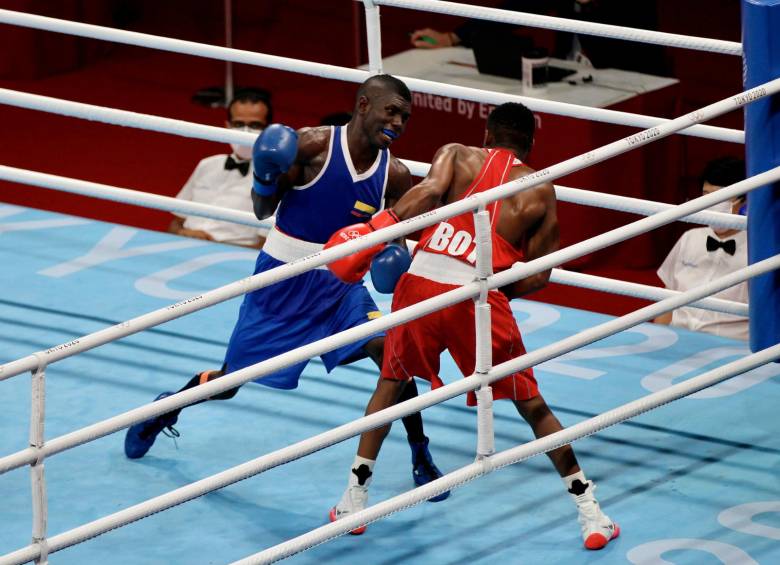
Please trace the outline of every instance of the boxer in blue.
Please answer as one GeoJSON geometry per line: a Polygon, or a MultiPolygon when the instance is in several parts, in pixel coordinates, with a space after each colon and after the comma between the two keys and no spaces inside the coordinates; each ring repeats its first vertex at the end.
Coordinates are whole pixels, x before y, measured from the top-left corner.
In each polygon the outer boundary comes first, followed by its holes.
{"type": "MultiPolygon", "coordinates": [[[[298,131],[275,123],[261,133],[253,148],[254,179],[252,197],[256,216],[262,220],[276,213],[276,223],[256,261],[256,274],[315,253],[340,229],[359,222],[367,222],[376,214],[374,229],[379,229],[387,213],[382,210],[390,207],[412,186],[409,169],[389,153],[389,145],[403,133],[411,111],[411,94],[403,82],[387,74],[370,77],[359,87],[352,119],[346,126],[304,128],[298,131]]],[[[198,373],[181,390],[185,390],[360,324],[381,315],[361,280],[342,282],[324,266],[245,295],[221,370],[198,373]]],[[[125,440],[125,452],[128,458],[143,458],[159,433],[177,436],[175,428],[180,409],[129,427],[125,440]]],[[[442,476],[431,457],[419,412],[403,419],[412,453],[414,483],[422,485],[442,476]]],[[[380,333],[322,355],[327,370],[369,356],[381,368],[385,335],[380,333]]],[[[307,362],[303,362],[257,380],[261,384],[282,389],[294,389],[307,362]]],[[[395,254],[385,253],[373,272],[375,280],[383,276],[382,270],[397,271],[395,254]]],[[[209,399],[228,399],[236,395],[236,388],[209,399]]],[[[413,382],[405,390],[405,399],[418,395],[413,382]]],[[[392,292],[392,285],[383,281],[380,286],[392,292]]],[[[157,399],[174,394],[164,391],[157,399]]],[[[436,498],[443,501],[449,492],[436,498]]]]}

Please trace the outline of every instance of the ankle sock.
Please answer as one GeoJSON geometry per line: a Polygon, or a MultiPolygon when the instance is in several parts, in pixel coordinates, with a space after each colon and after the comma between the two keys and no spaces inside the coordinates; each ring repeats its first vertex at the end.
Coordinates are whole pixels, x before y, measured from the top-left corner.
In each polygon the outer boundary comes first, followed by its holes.
{"type": "Polygon", "coordinates": [[[348,486],[360,485],[366,487],[370,485],[372,478],[374,465],[377,461],[364,458],[358,455],[356,456],[350,471],[348,486]]]}
{"type": "Polygon", "coordinates": [[[578,472],[562,478],[568,492],[575,496],[583,494],[587,491],[589,484],[583,472],[578,472]]]}

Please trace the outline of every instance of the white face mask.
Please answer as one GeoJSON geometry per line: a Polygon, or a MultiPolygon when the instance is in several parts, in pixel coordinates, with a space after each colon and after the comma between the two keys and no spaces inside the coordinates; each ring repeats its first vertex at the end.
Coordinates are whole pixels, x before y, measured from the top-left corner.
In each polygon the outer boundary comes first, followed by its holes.
{"type": "Polygon", "coordinates": [[[730,213],[732,212],[732,200],[727,200],[727,201],[708,207],[705,211],[711,212],[730,213]]]}
{"type": "MultiPolygon", "coordinates": [[[[251,159],[252,155],[252,146],[247,146],[231,143],[230,145],[234,154],[240,159],[245,160],[251,159]]],[[[263,131],[249,128],[248,125],[240,128],[229,128],[238,131],[244,131],[258,135],[263,131]]]]}

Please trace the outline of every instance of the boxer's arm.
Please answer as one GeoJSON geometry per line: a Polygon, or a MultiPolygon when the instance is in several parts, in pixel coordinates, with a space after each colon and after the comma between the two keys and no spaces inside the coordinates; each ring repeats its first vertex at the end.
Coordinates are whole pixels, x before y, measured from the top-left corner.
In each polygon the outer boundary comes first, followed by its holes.
{"type": "Polygon", "coordinates": [[[266,219],[272,216],[278,205],[281,195],[277,194],[266,196],[262,196],[258,194],[252,189],[251,195],[253,206],[253,210],[256,217],[260,220],[266,219]]]}
{"type": "Polygon", "coordinates": [[[262,196],[271,196],[277,189],[276,182],[279,175],[288,171],[296,159],[298,142],[298,133],[288,126],[274,122],[259,134],[254,143],[252,153],[253,177],[253,190],[262,196]]]}
{"type": "Polygon", "coordinates": [[[392,156],[388,169],[388,174],[387,189],[385,192],[385,197],[384,208],[392,208],[412,187],[412,176],[408,168],[398,159],[392,156]]]}
{"type": "MultiPolygon", "coordinates": [[[[358,282],[369,270],[372,258],[386,247],[387,243],[381,243],[372,247],[358,251],[328,264],[329,270],[338,278],[344,282],[351,283],[358,282]]],[[[389,226],[393,225],[399,221],[397,217],[392,210],[387,209],[378,213],[369,222],[347,226],[335,232],[325,244],[323,249],[328,249],[389,226]]]]}
{"type": "Polygon", "coordinates": [[[254,212],[257,218],[262,220],[272,216],[275,212],[282,198],[296,183],[302,176],[303,169],[322,149],[323,140],[315,132],[314,128],[303,128],[297,131],[297,150],[294,161],[286,172],[279,174],[275,181],[275,190],[263,194],[253,189],[251,194],[254,212]]]}
{"type": "MultiPolygon", "coordinates": [[[[527,262],[559,250],[559,226],[557,217],[555,193],[553,185],[549,182],[530,191],[516,195],[512,198],[522,197],[526,199],[523,203],[523,221],[528,221],[529,217],[537,219],[528,229],[520,226],[519,230],[525,232],[523,251],[527,262]]],[[[517,281],[500,289],[509,299],[516,298],[543,288],[549,281],[551,270],[547,270],[517,281]]]]}
{"type": "MultiPolygon", "coordinates": [[[[359,236],[428,211],[436,207],[449,188],[454,175],[458,153],[464,146],[457,144],[450,144],[444,146],[437,151],[428,174],[420,183],[403,193],[395,204],[376,215],[368,223],[349,226],[335,233],[324,247],[329,248],[359,236]]],[[[328,264],[329,268],[337,277],[346,282],[356,282],[368,271],[372,258],[385,248],[385,244],[380,244],[328,264]]],[[[398,193],[388,189],[386,202],[389,206],[398,193]]]]}
{"type": "MultiPolygon", "coordinates": [[[[384,209],[393,209],[399,199],[411,189],[412,185],[412,176],[408,168],[399,160],[393,156],[389,166],[387,189],[385,192],[384,209]]],[[[405,245],[405,237],[400,237],[393,241],[401,246],[405,245]]]]}
{"type": "Polygon", "coordinates": [[[430,170],[424,179],[405,193],[392,208],[401,221],[410,218],[431,210],[438,206],[443,197],[447,192],[453,180],[458,155],[465,147],[459,144],[447,144],[439,149],[433,158],[430,170]]]}
{"type": "MultiPolygon", "coordinates": [[[[328,248],[358,236],[428,211],[436,207],[449,187],[454,173],[455,163],[460,145],[450,144],[440,148],[434,158],[428,174],[422,182],[412,188],[408,188],[410,176],[408,169],[399,162],[403,169],[400,174],[396,173],[387,181],[395,180],[392,186],[388,186],[386,202],[387,208],[367,223],[347,227],[333,235],[325,247],[328,248]],[[404,182],[407,186],[396,202],[392,202],[398,195],[399,187],[403,188],[404,182]]],[[[398,244],[387,247],[383,244],[358,252],[328,265],[329,269],[339,278],[346,282],[357,282],[371,268],[375,285],[380,292],[391,293],[398,279],[409,267],[411,261],[403,239],[399,238],[398,244]],[[381,256],[376,258],[376,268],[372,268],[372,259],[381,252],[381,256]]]]}

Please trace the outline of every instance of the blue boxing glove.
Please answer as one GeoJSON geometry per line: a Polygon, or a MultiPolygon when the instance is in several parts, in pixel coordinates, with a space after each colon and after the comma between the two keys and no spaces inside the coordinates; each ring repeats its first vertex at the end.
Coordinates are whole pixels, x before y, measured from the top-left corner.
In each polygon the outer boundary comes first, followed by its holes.
{"type": "Polygon", "coordinates": [[[411,264],[411,257],[407,249],[397,244],[388,244],[386,248],[373,258],[370,270],[372,282],[376,290],[381,293],[388,294],[392,294],[401,275],[408,271],[411,264]]]}
{"type": "Polygon", "coordinates": [[[277,177],[288,170],[295,161],[297,151],[298,133],[290,127],[280,124],[271,124],[256,139],[253,148],[253,190],[261,196],[269,196],[274,194],[277,188],[276,183],[277,177]]]}

